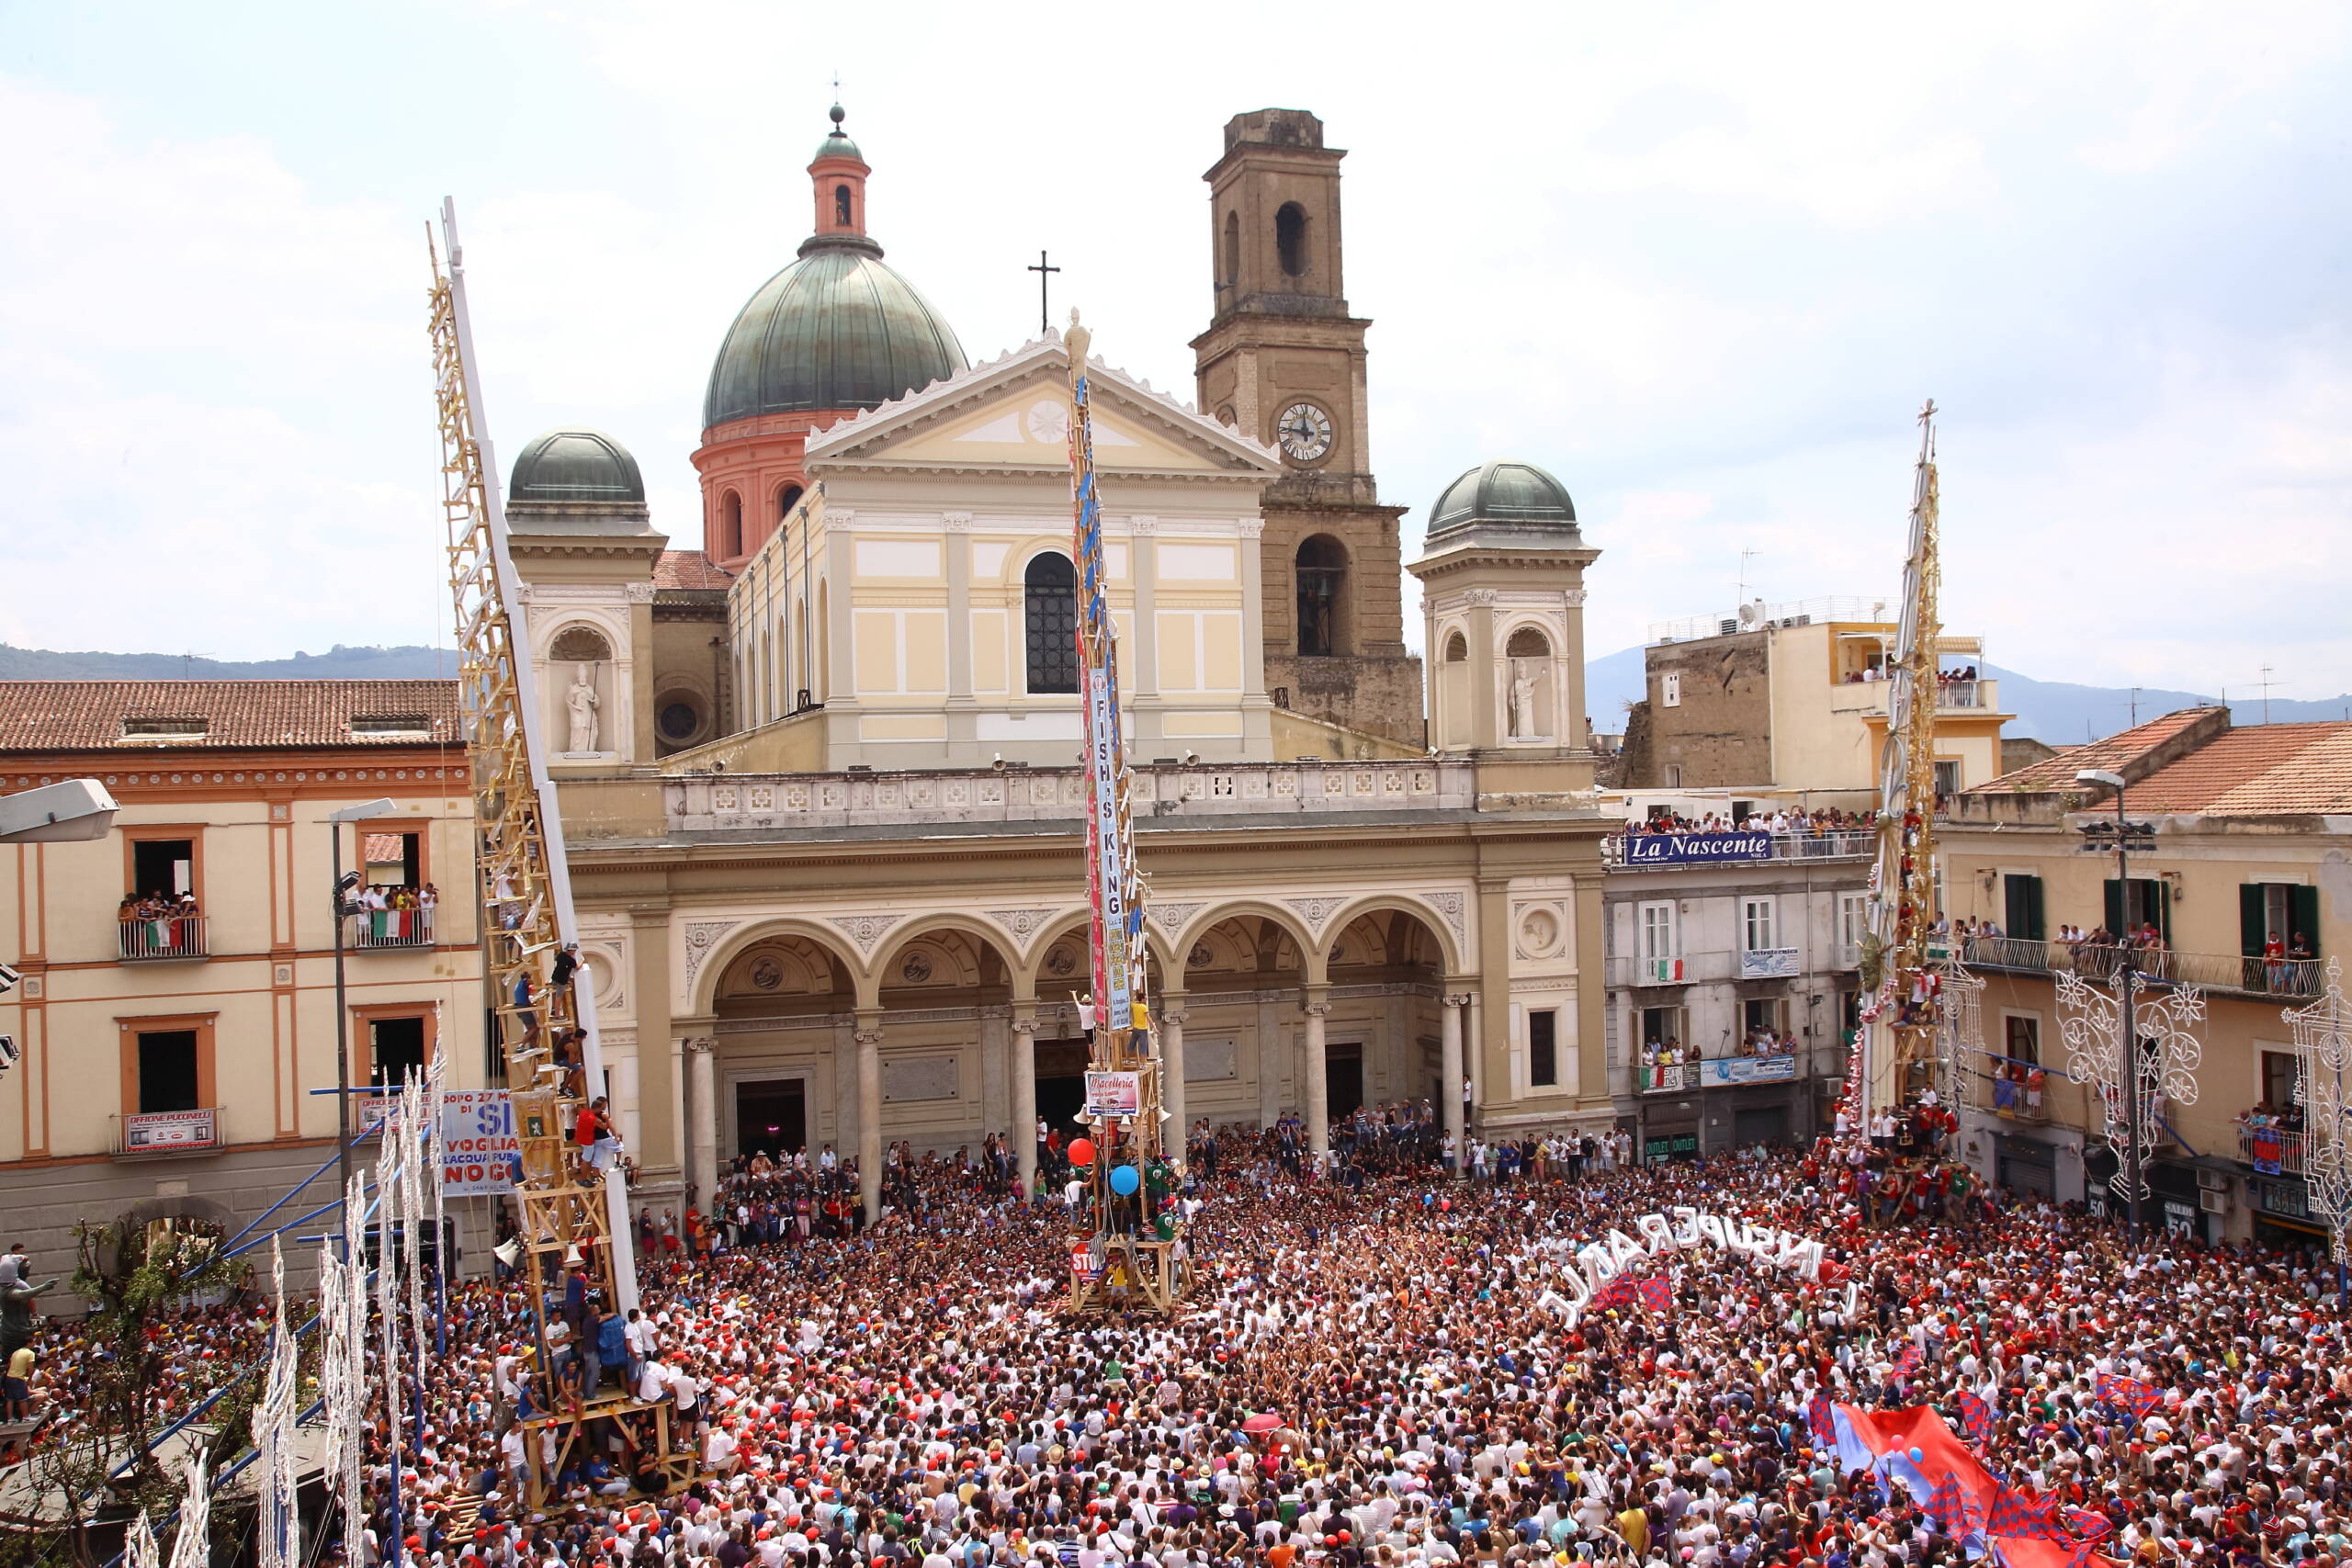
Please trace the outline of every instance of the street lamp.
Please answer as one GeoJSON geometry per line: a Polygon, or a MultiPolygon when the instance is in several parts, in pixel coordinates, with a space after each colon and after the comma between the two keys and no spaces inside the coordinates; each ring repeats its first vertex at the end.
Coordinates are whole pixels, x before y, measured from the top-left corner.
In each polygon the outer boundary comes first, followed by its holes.
{"type": "MultiPolygon", "coordinates": [[[[339,1173],[347,1203],[352,1174],[352,1145],[345,966],[343,920],[351,908],[350,897],[362,874],[352,873],[347,886],[341,855],[343,825],[392,814],[398,809],[391,799],[381,798],[329,812],[333,886],[331,898],[335,1001],[339,1173]]],[[[350,1216],[346,1216],[343,1234],[349,1235],[350,1216]]]]}
{"type": "Polygon", "coordinates": [[[74,779],[0,796],[0,843],[86,841],[103,839],[111,829],[118,807],[110,794],[95,779],[74,779]]]}
{"type": "MultiPolygon", "coordinates": [[[[2127,852],[2136,842],[2143,848],[2153,847],[2153,829],[2146,824],[2132,824],[2125,818],[2125,779],[2109,770],[2083,769],[2075,775],[2078,784],[2104,786],[2115,793],[2116,818],[2111,833],[2117,865],[2119,924],[2127,929],[2111,933],[2117,949],[2115,974],[2120,1007],[2120,1051],[2123,1119],[2126,1130],[2122,1173],[2126,1189],[2129,1237],[2135,1246],[2139,1240],[2142,1219],[2142,1165],[2140,1104],[2141,1051],[2134,1011],[2134,969],[2129,931],[2131,905],[2127,852]]],[[[2097,853],[2104,849],[2105,823],[2086,823],[2084,851],[2097,853]]]]}

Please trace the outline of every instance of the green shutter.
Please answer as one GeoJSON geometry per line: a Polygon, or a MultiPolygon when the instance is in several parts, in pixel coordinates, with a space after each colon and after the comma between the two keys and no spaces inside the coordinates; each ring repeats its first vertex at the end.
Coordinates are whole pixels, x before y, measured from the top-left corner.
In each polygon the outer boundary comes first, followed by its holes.
{"type": "Polygon", "coordinates": [[[2103,886],[2104,904],[2104,926],[2107,931],[2119,937],[2124,935],[2123,902],[2120,885],[2115,878],[2105,879],[2103,886]]]}
{"type": "Polygon", "coordinates": [[[2045,941],[2044,886],[2042,878],[2037,875],[2025,879],[2028,886],[2028,928],[2021,932],[2014,932],[2033,941],[2045,941]]]}
{"type": "Polygon", "coordinates": [[[2247,884],[2240,886],[2239,894],[2242,955],[2249,957],[2260,956],[2267,935],[2265,928],[2265,887],[2259,884],[2247,884]]]}
{"type": "Polygon", "coordinates": [[[2147,879],[2155,910],[2154,924],[2167,947],[2171,946],[2172,937],[2169,921],[2170,910],[2170,885],[2159,879],[2147,879]]]}
{"type": "Polygon", "coordinates": [[[2292,951],[2295,937],[2299,934],[2304,939],[2312,959],[2322,958],[2320,923],[2319,893],[2317,887],[2298,886],[2290,888],[2290,929],[2285,937],[2289,951],[2292,951]]]}

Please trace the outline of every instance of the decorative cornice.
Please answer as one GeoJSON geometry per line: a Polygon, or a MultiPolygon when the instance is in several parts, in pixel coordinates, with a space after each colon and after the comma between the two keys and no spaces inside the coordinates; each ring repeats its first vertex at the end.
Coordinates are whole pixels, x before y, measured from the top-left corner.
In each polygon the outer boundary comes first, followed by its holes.
{"type": "Polygon", "coordinates": [[[655,596],[655,587],[651,581],[631,581],[624,584],[625,601],[633,604],[650,604],[655,596]]]}
{"type": "Polygon", "coordinates": [[[902,914],[893,913],[883,915],[827,916],[826,921],[850,937],[863,953],[870,953],[878,939],[905,918],[902,914]]]}
{"type": "Polygon", "coordinates": [[[1564,591],[1563,602],[1567,608],[1582,608],[1587,601],[1587,591],[1579,587],[1564,591]]]}
{"type": "Polygon", "coordinates": [[[691,983],[704,962],[725,936],[745,922],[738,919],[719,921],[690,921],[684,925],[685,962],[685,979],[691,983]]]}
{"type": "Polygon", "coordinates": [[[973,513],[966,511],[952,511],[942,513],[944,529],[952,533],[962,533],[968,532],[973,522],[973,513]]]}
{"type": "Polygon", "coordinates": [[[1053,920],[1059,911],[1049,908],[1023,908],[983,911],[992,919],[996,921],[1025,946],[1031,938],[1053,920]]]}
{"type": "Polygon", "coordinates": [[[828,507],[824,513],[825,531],[829,533],[851,531],[857,513],[853,509],[828,507]]]}
{"type": "Polygon", "coordinates": [[[1340,897],[1290,897],[1284,901],[1305,919],[1311,934],[1319,935],[1333,912],[1346,900],[1340,897]]]}
{"type": "Polygon", "coordinates": [[[1146,908],[1147,919],[1159,929],[1166,937],[1173,941],[1201,910],[1208,907],[1209,900],[1170,903],[1148,902],[1146,908]]]}
{"type": "Polygon", "coordinates": [[[1262,536],[1264,525],[1263,517],[1246,517],[1238,520],[1237,527],[1240,536],[1244,538],[1258,538],[1262,536]]]}
{"type": "Polygon", "coordinates": [[[1133,534],[1140,536],[1148,536],[1157,534],[1159,521],[1156,515],[1138,514],[1129,519],[1129,528],[1133,534]]]}

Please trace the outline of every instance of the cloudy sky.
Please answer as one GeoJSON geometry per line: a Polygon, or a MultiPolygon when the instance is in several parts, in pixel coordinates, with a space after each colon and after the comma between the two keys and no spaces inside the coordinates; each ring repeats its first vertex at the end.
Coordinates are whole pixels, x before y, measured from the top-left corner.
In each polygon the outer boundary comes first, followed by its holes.
{"type": "Polygon", "coordinates": [[[872,229],[980,357],[1034,333],[1040,246],[1114,363],[1190,395],[1188,349],[1211,305],[1205,186],[1228,115],[1271,104],[1314,109],[1346,149],[1347,293],[1372,328],[1373,446],[1385,495],[1417,511],[1460,469],[1493,456],[1535,460],[1566,480],[1595,545],[1590,653],[1637,643],[1653,622],[1728,609],[1741,580],[1768,601],[1895,590],[1918,403],[1942,404],[1947,622],[1985,634],[1995,660],[2044,677],[2214,690],[2277,671],[2277,694],[2321,697],[2352,687],[2352,283],[2347,10],[2339,4],[1726,6],[1055,8],[748,4],[0,5],[0,467],[10,565],[0,637],[21,646],[270,657],[332,644],[446,639],[423,302],[425,220],[446,192],[459,199],[491,414],[503,452],[559,422],[609,429],[644,462],[658,522],[685,545],[700,533],[690,453],[710,357],[732,315],[807,231],[806,165],[839,72],[851,130],[873,164],[872,229]]]}

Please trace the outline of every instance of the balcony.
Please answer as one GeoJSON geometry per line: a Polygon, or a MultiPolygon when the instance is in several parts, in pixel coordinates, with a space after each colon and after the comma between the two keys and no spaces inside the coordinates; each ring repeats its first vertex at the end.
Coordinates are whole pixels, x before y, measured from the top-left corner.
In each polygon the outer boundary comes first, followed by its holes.
{"type": "Polygon", "coordinates": [[[2242,1117],[2238,1122],[2238,1158],[2264,1175],[2303,1175],[2308,1134],[2301,1131],[2292,1131],[2272,1125],[2262,1125],[2242,1117]]]}
{"type": "Polygon", "coordinates": [[[365,910],[345,916],[343,937],[345,947],[356,950],[428,948],[434,945],[433,931],[435,909],[408,909],[365,910]]]}
{"type": "Polygon", "coordinates": [[[1792,1054],[1758,1056],[1729,1056],[1668,1065],[1649,1064],[1636,1065],[1632,1071],[1636,1094],[1657,1094],[1792,1080],[1796,1077],[1796,1058],[1792,1054]]]}
{"type": "Polygon", "coordinates": [[[120,919],[119,926],[119,957],[125,962],[156,962],[200,960],[208,957],[206,918],[200,915],[120,919]]]}
{"type": "Polygon", "coordinates": [[[2049,1119],[2047,1081],[2041,1095],[2035,1095],[2026,1083],[2004,1077],[1995,1077],[1987,1080],[1978,1080],[1984,1084],[1983,1097],[1977,1103],[2001,1119],[2030,1125],[2045,1124],[2049,1119]]]}
{"type": "Polygon", "coordinates": [[[220,1108],[201,1108],[184,1111],[116,1115],[112,1120],[115,1126],[113,1155],[119,1158],[184,1156],[214,1152],[220,1147],[220,1108]]]}
{"type": "MultiPolygon", "coordinates": [[[[2266,999],[2312,999],[2319,996],[2324,985],[2322,962],[2312,959],[2283,959],[2181,953],[2165,950],[2135,950],[2132,954],[2140,979],[2154,984],[2186,985],[2266,999]]],[[[1961,943],[1962,961],[1973,968],[2042,974],[2071,972],[2100,984],[2110,980],[2125,950],[2114,945],[2072,944],[2010,937],[1976,937],[1961,943]]]]}
{"type": "Polygon", "coordinates": [[[1603,864],[1610,869],[1642,870],[1780,861],[1864,860],[1876,852],[1876,835],[1864,830],[1818,834],[1776,833],[1758,829],[1751,831],[1620,835],[1602,840],[1603,864]]]}
{"type": "Polygon", "coordinates": [[[1608,983],[1612,986],[1646,987],[1676,986],[1725,980],[1732,973],[1731,953],[1716,951],[1668,956],[1621,956],[1609,960],[1608,983]]]}
{"type": "Polygon", "coordinates": [[[1738,977],[1743,980],[1793,978],[1800,973],[1799,949],[1793,947],[1744,949],[1739,953],[1738,977]]]}

